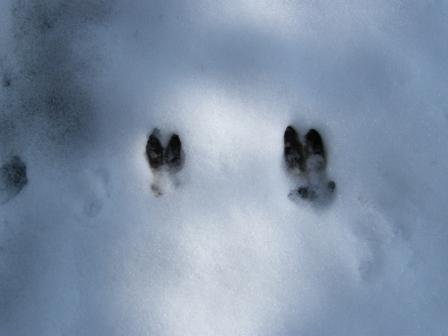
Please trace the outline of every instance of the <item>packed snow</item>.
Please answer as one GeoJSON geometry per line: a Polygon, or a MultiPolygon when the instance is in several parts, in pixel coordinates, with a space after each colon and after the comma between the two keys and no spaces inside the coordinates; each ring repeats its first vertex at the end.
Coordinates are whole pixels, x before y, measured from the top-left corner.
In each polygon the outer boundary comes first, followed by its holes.
{"type": "Polygon", "coordinates": [[[21,335],[296,336],[446,335],[448,331],[448,206],[448,81],[448,3],[443,1],[394,1],[203,0],[179,1],[1,0],[0,9],[0,167],[4,173],[0,179],[0,335],[21,335]],[[288,198],[289,191],[297,186],[283,165],[283,131],[291,124],[303,135],[312,127],[321,132],[328,154],[327,175],[338,185],[332,201],[322,204],[288,198]],[[163,179],[164,194],[157,198],[150,189],[155,177],[145,156],[146,141],[153,128],[181,137],[186,161],[180,171],[163,179]],[[17,157],[27,168],[11,168],[17,157]]]}

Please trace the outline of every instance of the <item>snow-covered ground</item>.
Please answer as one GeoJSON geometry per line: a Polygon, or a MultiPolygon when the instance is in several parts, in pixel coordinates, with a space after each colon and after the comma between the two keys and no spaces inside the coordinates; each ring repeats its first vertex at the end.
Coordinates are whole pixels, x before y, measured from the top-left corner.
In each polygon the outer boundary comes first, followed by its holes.
{"type": "Polygon", "coordinates": [[[444,1],[415,1],[177,0],[134,1],[114,0],[4,0],[0,1],[0,165],[16,154],[26,161],[28,184],[14,197],[0,206],[0,335],[93,335],[228,336],[297,335],[312,336],[448,335],[448,177],[448,3],[444,1]],[[283,131],[291,123],[303,133],[313,126],[322,132],[328,151],[328,175],[338,183],[334,201],[322,206],[288,200],[287,194],[295,186],[282,166],[283,131]],[[166,185],[167,193],[158,199],[149,191],[153,177],[144,156],[147,135],[154,127],[181,135],[186,157],[184,169],[177,176],[180,185],[166,185]]]}

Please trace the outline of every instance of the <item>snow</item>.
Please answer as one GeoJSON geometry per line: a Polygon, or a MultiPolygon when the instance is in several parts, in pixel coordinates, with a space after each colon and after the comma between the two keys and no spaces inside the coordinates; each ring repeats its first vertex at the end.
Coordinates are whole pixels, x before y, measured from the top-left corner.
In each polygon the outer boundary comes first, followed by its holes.
{"type": "Polygon", "coordinates": [[[0,208],[0,335],[344,335],[445,335],[448,328],[447,250],[448,134],[448,86],[447,3],[440,1],[291,1],[274,0],[114,1],[4,0],[0,4],[0,68],[3,84],[6,77],[11,83],[0,87],[0,166],[12,155],[19,155],[27,165],[27,186],[0,208]],[[320,130],[328,151],[328,176],[338,184],[333,201],[319,206],[288,199],[288,192],[296,186],[282,166],[283,131],[291,123],[303,134],[312,127],[320,130]],[[147,136],[155,126],[167,134],[177,131],[183,142],[187,161],[174,182],[167,178],[165,195],[155,198],[150,189],[153,178],[144,154],[147,136]]]}

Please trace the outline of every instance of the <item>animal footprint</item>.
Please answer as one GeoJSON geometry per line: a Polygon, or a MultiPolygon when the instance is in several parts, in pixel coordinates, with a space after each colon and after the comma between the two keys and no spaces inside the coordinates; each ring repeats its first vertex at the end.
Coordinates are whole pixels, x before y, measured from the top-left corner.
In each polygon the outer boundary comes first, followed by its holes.
{"type": "Polygon", "coordinates": [[[105,200],[110,197],[109,187],[109,173],[102,169],[97,169],[90,173],[87,178],[88,178],[89,192],[83,207],[83,213],[88,217],[92,218],[98,216],[103,209],[105,200]]]}
{"type": "Polygon", "coordinates": [[[149,136],[146,146],[146,156],[148,160],[150,168],[153,173],[153,181],[151,185],[151,190],[156,197],[163,195],[167,190],[174,186],[178,185],[176,174],[182,169],[185,155],[182,149],[182,143],[178,134],[171,134],[168,143],[164,149],[161,139],[160,131],[156,128],[149,136]]]}
{"type": "Polygon", "coordinates": [[[293,126],[288,126],[284,133],[284,159],[288,173],[296,177],[300,182],[298,187],[289,193],[290,199],[304,199],[312,201],[319,200],[328,200],[330,196],[334,194],[336,188],[336,184],[333,180],[328,180],[326,172],[327,160],[325,148],[320,134],[316,129],[311,129],[306,133],[303,146],[299,134],[293,126]]]}
{"type": "Polygon", "coordinates": [[[28,182],[27,171],[26,165],[19,156],[13,156],[0,167],[0,204],[4,204],[11,200],[18,194],[19,194],[28,182]]]}

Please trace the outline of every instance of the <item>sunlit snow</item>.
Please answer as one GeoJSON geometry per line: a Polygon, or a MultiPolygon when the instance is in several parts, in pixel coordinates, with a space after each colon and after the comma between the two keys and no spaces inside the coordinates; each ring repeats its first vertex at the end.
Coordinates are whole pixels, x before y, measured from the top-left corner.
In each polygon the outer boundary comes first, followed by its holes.
{"type": "Polygon", "coordinates": [[[174,1],[2,0],[0,4],[0,168],[17,155],[26,163],[26,183],[12,188],[1,177],[0,181],[0,335],[64,335],[257,336],[298,335],[311,336],[446,335],[448,328],[448,209],[446,204],[448,193],[448,3],[441,1],[390,1],[208,0],[174,1]],[[291,123],[303,134],[314,127],[322,134],[328,154],[327,173],[338,185],[332,201],[318,205],[305,200],[292,201],[287,195],[297,182],[286,173],[283,163],[283,131],[291,123]],[[156,198],[150,189],[155,180],[144,154],[147,137],[156,126],[167,135],[176,132],[182,138],[185,160],[182,171],[163,180],[164,194],[156,198]]]}

